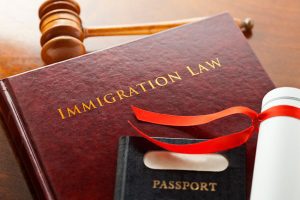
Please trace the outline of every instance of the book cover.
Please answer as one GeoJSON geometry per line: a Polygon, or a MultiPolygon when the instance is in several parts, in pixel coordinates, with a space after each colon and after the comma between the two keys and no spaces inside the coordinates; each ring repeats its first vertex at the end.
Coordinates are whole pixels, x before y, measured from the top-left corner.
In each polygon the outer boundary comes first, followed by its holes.
{"type": "MultiPolygon", "coordinates": [[[[127,136],[120,138],[118,154],[117,174],[114,200],[151,200],[155,199],[166,200],[183,200],[187,199],[192,200],[200,199],[207,200],[246,200],[246,191],[245,164],[246,160],[245,153],[245,145],[216,155],[222,155],[228,162],[227,168],[221,170],[211,171],[177,170],[155,169],[148,166],[145,160],[151,158],[146,154],[164,151],[142,137],[127,136]]],[[[171,154],[165,157],[165,162],[174,162],[174,164],[181,162],[188,162],[187,167],[194,164],[203,165],[211,161],[212,164],[218,164],[220,160],[212,160],[208,159],[200,161],[196,158],[192,163],[189,157],[180,157],[175,154],[171,154]]],[[[176,144],[187,144],[202,141],[194,139],[183,139],[157,138],[161,141],[176,144]]],[[[157,162],[155,160],[151,162],[157,162]]]]}
{"type": "MultiPolygon", "coordinates": [[[[249,122],[236,116],[220,120],[204,126],[173,128],[141,123],[136,120],[130,108],[130,104],[156,112],[180,115],[195,115],[212,113],[232,106],[243,105],[259,111],[262,97],[274,87],[243,35],[235,24],[231,16],[225,13],[197,22],[172,29],[126,44],[102,51],[92,53],[73,59],[51,65],[2,80],[0,101],[2,117],[9,131],[8,135],[27,175],[36,197],[42,199],[94,199],[109,200],[113,199],[117,157],[118,139],[121,135],[135,135],[127,120],[137,123],[140,128],[161,137],[202,138],[211,138],[246,127],[249,122]]],[[[253,137],[247,144],[247,182],[250,186],[257,137],[253,137]]]]}

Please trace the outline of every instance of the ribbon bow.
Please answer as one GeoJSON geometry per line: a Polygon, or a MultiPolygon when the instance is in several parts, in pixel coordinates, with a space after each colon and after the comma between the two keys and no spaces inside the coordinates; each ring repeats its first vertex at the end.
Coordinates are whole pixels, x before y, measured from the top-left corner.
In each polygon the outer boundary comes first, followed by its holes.
{"type": "Polygon", "coordinates": [[[151,137],[147,134],[143,132],[134,125],[129,121],[128,121],[131,126],[142,136],[146,139],[155,144],[166,150],[179,153],[194,154],[200,154],[213,153],[223,151],[237,147],[247,142],[254,132],[258,130],[261,122],[270,118],[280,116],[286,116],[295,118],[300,119],[300,108],[295,107],[287,105],[281,105],[272,107],[259,114],[255,111],[247,107],[240,106],[234,107],[229,108],[215,113],[206,115],[190,116],[182,116],[172,115],[157,113],[141,109],[132,105],[132,109],[135,115],[138,120],[150,123],[162,125],[175,126],[192,126],[206,124],[215,120],[228,116],[237,114],[241,114],[245,115],[250,118],[252,122],[250,126],[244,130],[201,142],[190,144],[172,144],[160,141],[156,139],[151,137]]]}

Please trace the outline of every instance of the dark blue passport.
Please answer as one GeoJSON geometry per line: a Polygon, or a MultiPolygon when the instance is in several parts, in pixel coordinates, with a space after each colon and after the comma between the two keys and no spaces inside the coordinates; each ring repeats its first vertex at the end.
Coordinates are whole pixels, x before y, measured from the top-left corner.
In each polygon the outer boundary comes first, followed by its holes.
{"type": "MultiPolygon", "coordinates": [[[[118,160],[114,199],[119,200],[197,200],[246,200],[246,161],[245,157],[246,153],[245,146],[219,153],[226,158],[229,163],[228,167],[223,171],[217,172],[200,171],[178,170],[160,170],[148,168],[144,163],[144,154],[150,151],[162,151],[162,149],[143,138],[139,137],[125,136],[127,137],[121,137],[119,141],[118,160]]],[[[192,139],[159,138],[159,140],[176,144],[183,144],[199,142],[204,140],[192,139]]]]}

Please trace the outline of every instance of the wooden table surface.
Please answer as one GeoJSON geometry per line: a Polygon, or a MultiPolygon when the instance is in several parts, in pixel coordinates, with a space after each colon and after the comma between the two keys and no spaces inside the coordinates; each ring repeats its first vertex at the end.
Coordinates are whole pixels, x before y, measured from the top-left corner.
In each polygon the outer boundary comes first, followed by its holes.
{"type": "MultiPolygon", "coordinates": [[[[300,1],[296,0],[275,1],[273,0],[242,0],[238,1],[234,0],[217,0],[213,1],[205,0],[150,0],[120,0],[116,1],[108,0],[79,0],[82,11],[81,17],[85,26],[92,26],[122,24],[149,22],[178,19],[211,15],[228,10],[235,17],[243,18],[250,17],[255,20],[255,25],[252,35],[248,40],[268,74],[274,82],[276,86],[289,86],[300,87],[300,1]]],[[[39,20],[37,16],[38,7],[44,1],[40,0],[31,1],[17,0],[10,0],[9,2],[2,0],[0,4],[0,78],[2,78],[37,67],[43,66],[40,56],[40,50],[39,39],[40,35],[38,27],[39,20]]],[[[32,199],[31,195],[20,170],[3,128],[0,128],[0,199],[32,199]]],[[[98,49],[102,49],[139,38],[140,36],[132,36],[128,37],[107,37],[86,39],[85,44],[89,52],[98,49]]]]}

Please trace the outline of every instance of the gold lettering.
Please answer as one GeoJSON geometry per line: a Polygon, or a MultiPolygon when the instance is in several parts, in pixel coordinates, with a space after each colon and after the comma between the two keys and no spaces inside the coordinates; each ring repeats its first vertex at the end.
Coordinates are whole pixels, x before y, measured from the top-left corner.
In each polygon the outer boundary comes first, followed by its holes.
{"type": "Polygon", "coordinates": [[[203,72],[202,70],[209,71],[209,69],[208,69],[202,65],[200,64],[198,65],[200,73],[204,73],[203,72]]]}
{"type": "MultiPolygon", "coordinates": [[[[183,79],[178,71],[174,71],[164,75],[142,82],[132,86],[128,85],[128,90],[115,90],[114,92],[106,94],[107,95],[97,97],[92,99],[87,102],[83,102],[77,103],[74,107],[68,108],[63,108],[59,107],[57,110],[61,119],[63,120],[69,117],[73,117],[84,112],[88,112],[96,109],[96,108],[105,106],[106,103],[109,104],[115,103],[116,101],[131,97],[135,95],[138,95],[143,92],[146,92],[151,89],[155,89],[160,86],[161,87],[166,86],[170,83],[174,83],[183,79]]],[[[195,76],[218,68],[223,66],[218,58],[213,58],[206,61],[195,66],[189,67],[191,66],[185,66],[191,76],[195,76]]],[[[174,182],[170,187],[174,187],[175,189],[183,187],[180,182],[174,182]]],[[[212,185],[213,189],[217,185],[212,185]]],[[[205,186],[202,187],[205,189],[205,186]]],[[[195,186],[195,184],[192,185],[195,186]]]]}
{"type": "Polygon", "coordinates": [[[201,191],[206,190],[204,191],[209,191],[207,187],[209,185],[205,182],[201,182],[201,190],[200,188],[201,191]]]}
{"type": "Polygon", "coordinates": [[[147,92],[146,88],[144,86],[145,82],[143,82],[136,85],[137,86],[138,86],[142,88],[143,92],[147,92]]]}
{"type": "Polygon", "coordinates": [[[158,77],[155,79],[155,83],[160,86],[164,86],[168,84],[168,80],[164,77],[158,77]],[[163,83],[161,83],[160,84],[159,79],[163,80],[163,83]]]}
{"type": "Polygon", "coordinates": [[[155,189],[174,190],[187,190],[198,191],[196,190],[203,191],[209,191],[213,192],[217,191],[217,185],[219,185],[215,182],[194,182],[184,181],[180,181],[168,180],[170,181],[162,180],[153,180],[152,184],[152,188],[155,189]]]}
{"type": "Polygon", "coordinates": [[[59,108],[58,111],[63,121],[64,118],[65,120],[65,117],[63,113],[61,108],[59,108]]]}
{"type": "Polygon", "coordinates": [[[190,184],[190,188],[193,190],[199,190],[199,183],[195,182],[193,182],[190,184]]]}
{"type": "Polygon", "coordinates": [[[185,190],[190,186],[190,183],[186,181],[183,181],[183,185],[182,189],[185,190]]]}
{"type": "Polygon", "coordinates": [[[158,180],[153,180],[153,187],[151,188],[155,188],[153,189],[157,188],[160,183],[160,181],[158,180]]]}
{"type": "Polygon", "coordinates": [[[175,184],[175,190],[181,190],[182,186],[181,185],[181,181],[176,181],[175,184]]]}
{"type": "Polygon", "coordinates": [[[204,62],[212,68],[215,69],[215,65],[219,67],[221,67],[221,65],[218,58],[217,57],[215,62],[215,60],[211,60],[211,63],[207,62],[209,61],[206,62],[204,62]]]}
{"type": "Polygon", "coordinates": [[[108,93],[110,94],[106,94],[103,98],[105,102],[110,104],[115,102],[116,100],[112,93],[108,93]],[[111,100],[108,100],[107,98],[108,96],[112,96],[111,100]]]}
{"type": "Polygon", "coordinates": [[[217,183],[209,183],[209,186],[211,186],[211,191],[215,192],[216,191],[217,183]]]}
{"type": "Polygon", "coordinates": [[[85,109],[91,110],[92,109],[96,109],[97,108],[92,101],[93,100],[90,100],[89,105],[87,105],[84,103],[82,103],[82,105],[84,112],[88,111],[85,109]]]}
{"type": "Polygon", "coordinates": [[[198,73],[192,72],[194,71],[190,68],[192,67],[186,66],[187,69],[191,74],[193,76],[200,74],[198,73]]]}
{"type": "Polygon", "coordinates": [[[167,189],[167,185],[166,181],[162,181],[162,182],[159,188],[162,189],[167,189]]]}
{"type": "Polygon", "coordinates": [[[168,189],[174,189],[175,188],[174,183],[174,181],[169,181],[169,185],[168,189]]]}
{"type": "Polygon", "coordinates": [[[121,100],[124,98],[122,97],[126,98],[131,96],[128,96],[124,94],[124,90],[119,90],[116,92],[120,99],[121,100]]]}
{"type": "Polygon", "coordinates": [[[168,74],[169,79],[172,81],[173,84],[175,81],[174,79],[181,80],[182,80],[182,79],[178,73],[179,72],[175,72],[174,71],[175,75],[168,74]]]}
{"type": "Polygon", "coordinates": [[[156,88],[151,81],[151,80],[146,81],[148,82],[152,89],[155,89],[156,88]]]}
{"type": "Polygon", "coordinates": [[[129,94],[130,98],[133,94],[139,95],[139,94],[136,90],[131,87],[129,87],[129,94]]]}
{"type": "Polygon", "coordinates": [[[100,107],[101,106],[102,108],[103,105],[99,97],[96,98],[96,99],[100,107]]]}
{"type": "Polygon", "coordinates": [[[71,108],[67,108],[68,116],[71,117],[72,115],[75,116],[77,112],[79,115],[81,112],[77,106],[75,104],[74,109],[74,110],[69,109],[71,108]]]}

